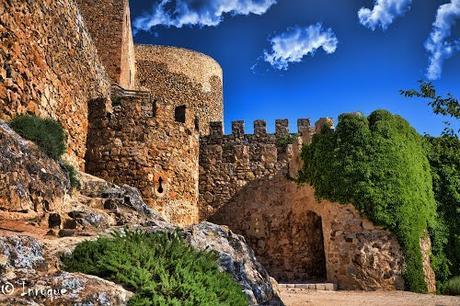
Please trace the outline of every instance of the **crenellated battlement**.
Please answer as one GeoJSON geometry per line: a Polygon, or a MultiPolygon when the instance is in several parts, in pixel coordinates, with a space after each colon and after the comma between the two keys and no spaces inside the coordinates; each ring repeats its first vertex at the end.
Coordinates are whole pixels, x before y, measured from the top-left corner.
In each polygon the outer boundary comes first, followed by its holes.
{"type": "Polygon", "coordinates": [[[311,128],[309,119],[297,119],[297,131],[293,133],[290,132],[288,119],[277,119],[275,122],[275,133],[267,133],[267,124],[265,120],[256,120],[253,122],[254,132],[253,134],[247,134],[245,130],[245,122],[242,120],[232,121],[232,129],[231,134],[224,134],[223,123],[221,122],[211,122],[210,125],[209,136],[204,137],[207,141],[212,142],[230,140],[234,141],[243,140],[252,140],[263,141],[262,139],[269,143],[273,140],[279,139],[295,135],[300,137],[311,136],[313,131],[311,128]]]}

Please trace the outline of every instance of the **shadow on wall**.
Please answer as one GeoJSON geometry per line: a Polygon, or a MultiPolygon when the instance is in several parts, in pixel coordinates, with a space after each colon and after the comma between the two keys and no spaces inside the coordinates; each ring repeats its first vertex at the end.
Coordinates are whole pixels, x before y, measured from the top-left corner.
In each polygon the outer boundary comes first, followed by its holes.
{"type": "Polygon", "coordinates": [[[209,219],[212,222],[229,226],[233,231],[244,236],[249,244],[253,248],[258,259],[278,282],[321,282],[327,279],[323,232],[323,225],[321,216],[310,210],[306,209],[298,212],[291,208],[289,203],[285,203],[281,194],[286,191],[280,185],[269,192],[261,190],[261,186],[277,185],[278,178],[265,177],[250,182],[223,206],[218,209],[209,219]],[[271,194],[271,201],[267,201],[265,194],[271,194]]]}

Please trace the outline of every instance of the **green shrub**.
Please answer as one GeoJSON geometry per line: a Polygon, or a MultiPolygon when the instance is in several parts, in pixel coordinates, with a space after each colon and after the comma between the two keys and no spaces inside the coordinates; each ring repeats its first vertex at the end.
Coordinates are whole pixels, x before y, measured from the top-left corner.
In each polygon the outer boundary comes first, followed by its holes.
{"type": "Polygon", "coordinates": [[[197,251],[193,249],[182,240],[178,233],[146,233],[138,231],[128,232],[124,235],[116,234],[109,238],[100,238],[95,241],[85,241],[78,245],[72,255],[62,258],[65,269],[69,271],[76,271],[94,275],[111,280],[122,285],[136,294],[128,303],[132,305],[248,305],[247,299],[241,288],[228,273],[220,271],[217,262],[217,257],[214,253],[197,251]]]}
{"type": "Polygon", "coordinates": [[[457,276],[452,278],[445,283],[443,292],[444,294],[453,295],[460,295],[460,276],[457,276]]]}
{"type": "Polygon", "coordinates": [[[75,188],[79,188],[81,187],[80,182],[78,178],[78,172],[73,165],[70,164],[62,161],[61,166],[68,176],[70,181],[71,187],[75,188]]]}
{"type": "Polygon", "coordinates": [[[26,139],[32,141],[38,145],[44,153],[45,152],[51,159],[60,160],[61,155],[65,153],[66,145],[66,136],[64,130],[59,122],[50,118],[44,119],[30,115],[20,115],[12,120],[10,123],[11,128],[21,136],[26,139]]]}
{"type": "Polygon", "coordinates": [[[405,120],[386,111],[375,111],[368,118],[351,114],[340,115],[336,130],[325,129],[314,137],[311,145],[305,146],[302,152],[304,167],[300,173],[299,180],[314,185],[317,198],[344,203],[351,203],[375,223],[383,226],[393,232],[398,238],[405,252],[406,264],[404,275],[409,290],[416,292],[425,292],[427,288],[424,277],[419,240],[427,229],[436,227],[436,204],[432,189],[432,180],[423,140],[405,120]]]}
{"type": "Polygon", "coordinates": [[[439,218],[439,222],[442,227],[442,235],[438,235],[439,239],[433,243],[433,253],[437,255],[438,260],[433,262],[438,282],[447,281],[451,275],[460,275],[460,141],[456,136],[444,135],[441,137],[426,137],[430,147],[428,158],[430,163],[433,180],[433,185],[439,218]],[[443,258],[442,262],[438,258],[443,258]]]}

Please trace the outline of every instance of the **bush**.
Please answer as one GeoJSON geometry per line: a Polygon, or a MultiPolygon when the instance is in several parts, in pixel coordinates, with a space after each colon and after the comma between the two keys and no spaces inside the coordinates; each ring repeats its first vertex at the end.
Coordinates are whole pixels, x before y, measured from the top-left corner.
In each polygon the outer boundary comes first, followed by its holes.
{"type": "Polygon", "coordinates": [[[11,128],[21,136],[26,139],[32,141],[38,145],[42,151],[46,153],[51,158],[58,161],[63,153],[64,155],[66,148],[66,136],[64,130],[59,122],[50,118],[44,119],[30,115],[20,115],[12,120],[10,123],[11,128]]]}
{"type": "Polygon", "coordinates": [[[448,281],[446,283],[444,286],[444,294],[453,295],[460,295],[460,276],[457,276],[452,278],[448,281]]]}
{"type": "Polygon", "coordinates": [[[427,288],[424,278],[422,259],[419,241],[428,227],[436,228],[436,204],[432,189],[432,180],[423,140],[405,120],[386,111],[375,111],[368,118],[351,114],[341,115],[336,130],[326,129],[313,137],[312,144],[303,148],[302,155],[304,166],[299,176],[299,180],[314,185],[316,197],[345,204],[350,202],[375,223],[383,226],[393,232],[398,238],[405,252],[406,264],[404,275],[409,290],[416,292],[425,292],[427,288]]]}
{"type": "Polygon", "coordinates": [[[452,275],[460,275],[460,141],[456,136],[444,135],[441,137],[426,137],[430,147],[428,158],[430,163],[433,180],[433,188],[437,205],[437,209],[439,217],[439,221],[443,228],[443,235],[441,235],[438,244],[435,239],[433,245],[433,253],[438,255],[439,258],[444,257],[444,260],[440,262],[433,262],[436,274],[437,280],[441,282],[446,281],[452,275]]]}
{"type": "Polygon", "coordinates": [[[62,258],[65,269],[72,272],[76,271],[94,275],[111,280],[122,285],[136,294],[129,302],[130,305],[248,305],[247,299],[240,286],[235,282],[230,274],[220,271],[217,262],[217,257],[214,253],[197,251],[193,249],[182,240],[178,233],[146,233],[138,231],[133,232],[129,231],[125,235],[115,234],[109,238],[100,238],[95,241],[86,241],[78,245],[72,255],[62,258]]]}
{"type": "Polygon", "coordinates": [[[75,188],[79,188],[81,187],[80,182],[78,178],[78,172],[73,165],[70,164],[62,161],[61,166],[68,176],[70,181],[71,187],[75,188]]]}

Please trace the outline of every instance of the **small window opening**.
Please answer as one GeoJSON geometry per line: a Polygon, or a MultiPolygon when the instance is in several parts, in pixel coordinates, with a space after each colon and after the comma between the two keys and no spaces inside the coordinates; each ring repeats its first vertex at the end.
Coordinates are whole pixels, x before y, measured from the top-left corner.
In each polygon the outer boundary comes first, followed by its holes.
{"type": "Polygon", "coordinates": [[[157,105],[156,100],[153,100],[152,105],[152,117],[155,117],[157,113],[157,105]]]}
{"type": "Polygon", "coordinates": [[[160,177],[158,181],[158,187],[157,189],[158,193],[162,194],[164,192],[163,183],[163,179],[160,177]]]}
{"type": "Polygon", "coordinates": [[[178,122],[185,123],[186,121],[186,107],[187,106],[183,105],[175,108],[175,121],[178,122]]]}
{"type": "Polygon", "coordinates": [[[198,131],[199,131],[200,126],[199,124],[199,120],[198,116],[196,116],[194,122],[195,130],[198,131]]]}

